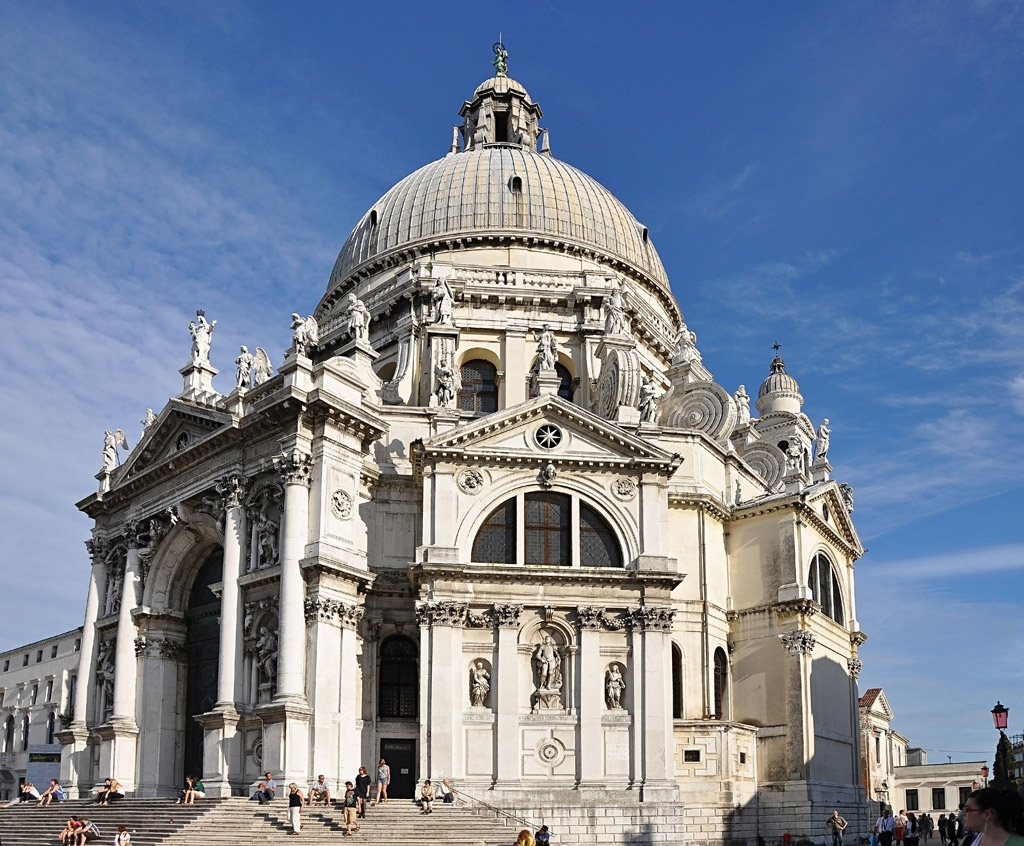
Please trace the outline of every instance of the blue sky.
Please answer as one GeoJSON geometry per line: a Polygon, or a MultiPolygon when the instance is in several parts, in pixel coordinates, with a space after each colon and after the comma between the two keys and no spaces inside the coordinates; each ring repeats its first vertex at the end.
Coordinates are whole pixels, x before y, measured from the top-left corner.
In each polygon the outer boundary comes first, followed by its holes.
{"type": "Polygon", "coordinates": [[[288,315],[314,309],[344,238],[366,208],[405,174],[445,153],[460,105],[490,72],[490,45],[502,32],[511,70],[543,107],[554,154],[605,183],[650,229],[706,363],[722,384],[754,391],[766,374],[776,338],[814,421],[831,418],[834,476],[855,486],[857,525],[870,552],[858,565],[857,605],[864,632],[862,688],[883,686],[897,716],[894,726],[938,761],[990,757],[995,740],[988,712],[998,698],[1010,707],[1011,729],[1024,727],[1024,542],[1021,467],[1024,450],[1024,3],[994,0],[942,2],[397,4],[221,2],[37,2],[0,5],[0,389],[6,399],[0,425],[0,560],[4,582],[0,650],[80,624],[89,565],[83,544],[90,525],[72,504],[95,489],[104,428],[124,427],[133,446],[145,411],[179,392],[190,345],[186,325],[198,306],[219,320],[212,353],[222,391],[231,388],[233,349],[264,345],[277,363],[289,339],[288,315]]]}

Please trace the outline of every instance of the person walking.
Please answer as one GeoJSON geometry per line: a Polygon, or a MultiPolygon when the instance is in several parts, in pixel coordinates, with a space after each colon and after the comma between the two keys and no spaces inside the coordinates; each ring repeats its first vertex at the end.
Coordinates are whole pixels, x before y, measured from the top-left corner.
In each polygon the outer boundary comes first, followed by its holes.
{"type": "Polygon", "coordinates": [[[941,814],[938,820],[937,824],[941,845],[942,846],[946,846],[947,840],[947,820],[945,814],[941,814]]]}
{"type": "MultiPolygon", "coordinates": [[[[345,792],[342,799],[342,803],[346,830],[343,836],[353,836],[353,826],[357,833],[360,829],[360,825],[358,821],[358,813],[359,801],[358,794],[351,781],[347,781],[345,785],[345,792]]],[[[360,768],[362,771],[366,768],[360,768]]]]}
{"type": "Polygon", "coordinates": [[[293,830],[288,834],[297,835],[301,832],[301,813],[304,802],[304,795],[295,782],[289,785],[289,793],[288,818],[293,830]]]}
{"type": "Polygon", "coordinates": [[[890,810],[884,809],[876,821],[874,829],[879,839],[879,846],[892,846],[895,823],[890,810]]]}
{"type": "Polygon", "coordinates": [[[377,781],[377,790],[376,797],[373,803],[375,805],[387,801],[387,789],[391,779],[390,774],[390,768],[386,763],[385,759],[381,758],[378,766],[377,781]]]}
{"type": "Polygon", "coordinates": [[[355,793],[357,800],[357,817],[365,820],[368,799],[371,783],[371,779],[365,767],[361,766],[355,780],[355,793]]]}
{"type": "Polygon", "coordinates": [[[831,831],[832,837],[832,846],[843,846],[843,833],[846,829],[848,825],[847,821],[839,814],[838,810],[834,810],[832,816],[826,820],[826,827],[831,831]]]}

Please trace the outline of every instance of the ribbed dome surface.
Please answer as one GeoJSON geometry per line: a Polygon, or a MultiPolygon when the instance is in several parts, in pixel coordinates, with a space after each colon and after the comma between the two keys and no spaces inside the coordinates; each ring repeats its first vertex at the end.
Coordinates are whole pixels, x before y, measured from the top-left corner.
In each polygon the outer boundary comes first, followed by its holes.
{"type": "Polygon", "coordinates": [[[770,375],[762,383],[758,392],[758,399],[768,394],[785,393],[799,394],[799,386],[796,380],[785,371],[785,366],[781,357],[777,356],[772,362],[770,375]]]}
{"type": "Polygon", "coordinates": [[[370,259],[423,242],[480,234],[533,235],[590,248],[632,265],[668,288],[664,267],[647,233],[619,200],[592,178],[565,163],[517,145],[491,145],[446,156],[415,171],[392,188],[366,213],[345,242],[334,268],[329,289],[345,281],[351,272],[370,259]]]}

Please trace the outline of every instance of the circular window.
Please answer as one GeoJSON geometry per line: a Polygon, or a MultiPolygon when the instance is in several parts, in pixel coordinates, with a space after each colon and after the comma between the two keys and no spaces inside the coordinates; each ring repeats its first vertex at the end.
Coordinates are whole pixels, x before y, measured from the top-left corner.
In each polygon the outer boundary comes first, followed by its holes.
{"type": "Polygon", "coordinates": [[[543,449],[553,449],[559,445],[563,436],[561,430],[556,426],[549,424],[545,424],[537,429],[535,436],[536,443],[543,449]]]}

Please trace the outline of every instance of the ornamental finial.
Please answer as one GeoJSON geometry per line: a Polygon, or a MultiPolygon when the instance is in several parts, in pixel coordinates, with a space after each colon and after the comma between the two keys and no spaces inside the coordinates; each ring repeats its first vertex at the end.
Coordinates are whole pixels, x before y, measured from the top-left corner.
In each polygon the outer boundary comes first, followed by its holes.
{"type": "Polygon", "coordinates": [[[492,64],[495,69],[495,77],[507,77],[507,64],[508,52],[500,39],[492,47],[495,57],[492,64]]]}

